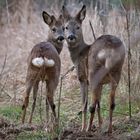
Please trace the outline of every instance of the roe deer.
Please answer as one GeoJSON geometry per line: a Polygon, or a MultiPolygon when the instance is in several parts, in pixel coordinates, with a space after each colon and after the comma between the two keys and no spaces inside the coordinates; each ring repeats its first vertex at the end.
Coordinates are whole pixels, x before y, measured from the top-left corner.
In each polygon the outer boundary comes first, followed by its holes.
{"type": "Polygon", "coordinates": [[[71,16],[68,10],[64,5],[62,8],[63,16],[65,20],[64,22],[65,28],[65,36],[68,44],[68,48],[70,53],[71,58],[77,70],[77,74],[80,82],[80,90],[82,97],[82,129],[83,131],[86,127],[86,114],[88,99],[88,80],[92,94],[92,105],[90,108],[90,112],[91,114],[89,123],[87,129],[87,131],[91,129],[94,115],[97,106],[98,117],[99,121],[99,125],[101,128],[102,118],[101,120],[100,109],[100,98],[103,84],[111,84],[110,103],[110,122],[108,132],[112,133],[112,116],[113,110],[115,106],[114,100],[115,96],[115,91],[120,79],[122,66],[124,61],[125,53],[125,49],[123,43],[117,37],[110,35],[103,35],[96,40],[92,45],[88,45],[84,42],[83,38],[82,29],[82,22],[84,19],[86,15],[86,7],[84,4],[82,8],[75,16],[71,16]]]}
{"type": "Polygon", "coordinates": [[[42,42],[34,46],[29,55],[28,62],[28,67],[26,79],[26,92],[24,96],[24,100],[22,108],[23,110],[22,123],[24,123],[26,112],[27,107],[29,102],[29,97],[32,87],[33,89],[33,101],[31,114],[29,119],[29,123],[33,122],[32,121],[32,118],[35,107],[37,95],[38,87],[40,81],[44,82],[45,80],[46,84],[46,116],[48,120],[49,114],[49,105],[51,108],[55,119],[56,121],[56,116],[54,100],[53,101],[54,93],[55,91],[59,81],[60,70],[61,64],[59,55],[61,51],[63,46],[64,34],[64,30],[62,25],[63,21],[62,18],[62,14],[57,20],[53,15],[51,16],[47,13],[44,11],[42,14],[43,18],[45,22],[49,27],[50,31],[49,35],[48,40],[47,42],[42,42]]]}

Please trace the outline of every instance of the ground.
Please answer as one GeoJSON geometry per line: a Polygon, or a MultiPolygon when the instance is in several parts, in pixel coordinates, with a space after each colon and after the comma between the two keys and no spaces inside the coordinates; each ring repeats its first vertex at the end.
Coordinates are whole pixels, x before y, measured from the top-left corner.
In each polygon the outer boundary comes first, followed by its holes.
{"type": "MultiPolygon", "coordinates": [[[[59,139],[62,140],[122,140],[120,139],[127,140],[140,140],[140,113],[136,114],[138,115],[133,116],[131,120],[127,117],[115,118],[115,119],[113,123],[113,133],[110,135],[107,134],[106,131],[107,126],[108,122],[107,120],[104,120],[103,126],[101,130],[96,129],[95,125],[93,129],[93,130],[89,132],[81,132],[80,129],[80,124],[78,120],[76,119],[71,120],[66,128],[62,131],[58,137],[52,138],[55,140],[59,139]]],[[[20,139],[18,140],[25,139],[29,140],[27,139],[48,140],[47,135],[43,134],[46,132],[43,132],[39,134],[36,134],[42,129],[43,131],[43,127],[38,125],[30,125],[24,124],[26,125],[10,123],[9,121],[2,117],[0,119],[0,139],[5,140],[11,140],[20,139]],[[30,135],[31,133],[36,133],[31,139],[30,135]],[[26,133],[26,137],[25,135],[26,133]]]]}

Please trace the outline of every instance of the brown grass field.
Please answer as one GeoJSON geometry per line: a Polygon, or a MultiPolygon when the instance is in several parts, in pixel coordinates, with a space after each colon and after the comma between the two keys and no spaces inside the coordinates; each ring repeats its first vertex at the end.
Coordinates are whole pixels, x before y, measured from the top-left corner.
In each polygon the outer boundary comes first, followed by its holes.
{"type": "MultiPolygon", "coordinates": [[[[11,117],[13,116],[4,115],[3,110],[10,107],[18,107],[20,108],[22,104],[22,97],[25,91],[25,83],[27,64],[27,57],[30,51],[34,45],[38,43],[47,39],[48,33],[48,27],[43,21],[41,15],[42,9],[37,11],[33,10],[33,6],[27,2],[21,2],[15,13],[10,13],[7,8],[3,10],[3,15],[0,22],[0,117],[9,120],[13,124],[20,124],[20,118],[21,110],[19,111],[19,115],[17,119],[11,117]]],[[[129,110],[128,106],[129,101],[128,84],[128,57],[127,53],[128,49],[128,45],[127,24],[125,15],[120,13],[119,9],[112,9],[106,17],[107,21],[106,31],[105,34],[111,34],[116,36],[120,38],[124,43],[126,47],[126,55],[125,62],[123,66],[121,81],[117,90],[116,101],[116,107],[115,111],[120,113],[114,113],[114,124],[116,128],[115,132],[116,136],[122,134],[121,136],[127,139],[128,138],[124,136],[126,132],[126,136],[130,134],[135,135],[133,132],[140,127],[140,42],[139,44],[140,36],[140,13],[137,14],[135,10],[130,11],[130,18],[129,22],[130,32],[130,38],[131,60],[130,60],[131,86],[132,117],[135,120],[131,121],[129,119],[129,110]],[[124,123],[124,126],[121,126],[121,123],[124,123]]],[[[68,139],[83,140],[80,136],[83,137],[95,137],[101,140],[101,136],[98,137],[92,133],[92,134],[77,133],[81,123],[80,119],[82,119],[77,115],[81,108],[81,99],[79,91],[79,85],[76,74],[75,70],[67,74],[63,82],[60,113],[60,119],[62,135],[71,137],[68,139]],[[70,130],[72,129],[76,130],[72,133],[70,130]],[[78,138],[74,138],[75,135],[78,138]],[[68,129],[67,131],[64,129],[68,129]],[[69,133],[66,135],[65,133],[69,133]]],[[[94,42],[94,40],[89,22],[90,19],[91,21],[95,32],[96,38],[103,34],[103,27],[100,20],[96,10],[94,10],[88,6],[87,11],[87,15],[85,20],[82,26],[83,30],[84,39],[87,44],[90,44],[94,42]]],[[[39,124],[43,121],[40,116],[40,109],[42,109],[42,114],[44,113],[43,109],[44,109],[45,90],[42,90],[41,85],[40,87],[38,95],[38,101],[35,113],[34,124],[39,124]]],[[[61,74],[63,74],[73,65],[71,61],[66,42],[65,41],[63,50],[61,54],[61,74]]],[[[102,98],[102,113],[105,118],[105,122],[107,121],[108,113],[107,109],[108,105],[108,94],[107,96],[108,88],[106,85],[104,91],[102,98]]],[[[58,99],[60,85],[55,96],[55,101],[57,105],[58,99]]],[[[2,134],[8,135],[8,133],[3,133],[3,128],[0,124],[0,136],[2,134]]],[[[55,13],[60,12],[59,8],[55,7],[55,13]]],[[[44,134],[37,132],[39,136],[39,134],[44,136],[44,134]]],[[[30,97],[31,97],[30,102],[32,102],[32,93],[30,97]]],[[[90,93],[89,95],[89,104],[90,102],[90,93]]],[[[105,136],[104,139],[108,139],[109,138],[105,136]]],[[[30,105],[28,111],[30,113],[30,105]]],[[[66,139],[62,136],[61,140],[62,139],[66,139]]],[[[44,87],[43,83],[40,84],[44,87]]],[[[140,135],[137,137],[140,138],[140,135]]],[[[14,115],[16,116],[16,112],[14,115]]],[[[4,138],[6,139],[6,135],[4,138]]]]}

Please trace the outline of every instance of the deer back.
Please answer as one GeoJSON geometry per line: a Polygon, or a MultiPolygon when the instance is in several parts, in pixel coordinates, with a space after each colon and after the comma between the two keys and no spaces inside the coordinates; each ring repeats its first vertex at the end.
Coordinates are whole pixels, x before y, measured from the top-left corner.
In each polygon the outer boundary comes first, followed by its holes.
{"type": "Polygon", "coordinates": [[[122,67],[124,61],[125,55],[125,48],[121,40],[118,38],[114,36],[110,35],[103,35],[97,39],[93,44],[89,52],[88,63],[89,61],[89,73],[91,73],[96,76],[90,76],[93,77],[96,79],[95,77],[97,77],[97,78],[102,75],[103,75],[104,79],[100,82],[104,83],[108,83],[110,79],[109,75],[107,74],[111,74],[115,80],[119,81],[120,76],[122,67]]]}
{"type": "Polygon", "coordinates": [[[28,58],[28,66],[27,79],[32,78],[32,80],[37,80],[41,81],[40,80],[44,81],[53,80],[57,82],[59,78],[60,72],[61,63],[60,62],[60,58],[58,53],[54,46],[51,43],[47,42],[42,42],[34,46],[28,58]],[[55,63],[53,67],[49,67],[45,66],[45,65],[40,68],[37,67],[32,64],[32,60],[38,57],[46,58],[48,59],[52,59],[55,63]]]}

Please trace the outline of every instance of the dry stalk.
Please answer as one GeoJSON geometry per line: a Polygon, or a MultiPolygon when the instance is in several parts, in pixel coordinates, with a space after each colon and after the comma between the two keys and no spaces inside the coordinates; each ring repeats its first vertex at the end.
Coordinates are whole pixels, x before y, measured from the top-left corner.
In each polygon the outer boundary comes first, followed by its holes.
{"type": "Polygon", "coordinates": [[[43,125],[42,112],[42,93],[43,89],[42,91],[43,87],[43,83],[42,82],[41,87],[40,97],[39,106],[39,113],[41,122],[43,125]]]}
{"type": "Polygon", "coordinates": [[[5,54],[3,65],[0,73],[0,81],[2,79],[2,75],[6,65],[7,59],[7,54],[5,54]]]}
{"type": "Polygon", "coordinates": [[[132,116],[132,114],[131,107],[132,109],[131,104],[131,50],[130,46],[131,48],[130,44],[131,46],[130,35],[131,37],[130,30],[130,13],[129,12],[125,7],[121,1],[120,1],[123,7],[126,17],[126,22],[127,24],[126,28],[127,32],[128,44],[128,52],[127,50],[128,56],[128,87],[129,101],[129,117],[131,120],[132,116]]]}
{"type": "Polygon", "coordinates": [[[59,92],[58,105],[58,129],[60,125],[60,112],[61,100],[61,96],[63,83],[62,83],[64,78],[65,78],[68,73],[74,70],[75,66],[72,66],[71,68],[66,71],[66,73],[61,76],[60,81],[60,87],[59,92]]]}
{"type": "Polygon", "coordinates": [[[9,5],[8,7],[8,1],[6,0],[6,5],[7,17],[8,27],[10,24],[10,19],[9,8],[8,9],[9,5]]]}
{"type": "Polygon", "coordinates": [[[95,41],[96,39],[95,33],[91,22],[89,19],[89,23],[92,30],[92,33],[93,35],[95,41]]]}

